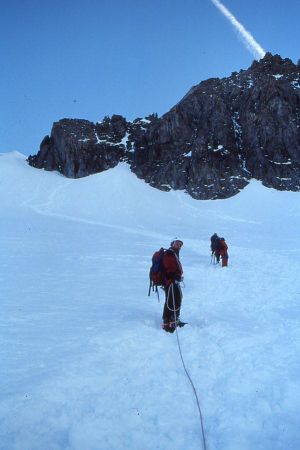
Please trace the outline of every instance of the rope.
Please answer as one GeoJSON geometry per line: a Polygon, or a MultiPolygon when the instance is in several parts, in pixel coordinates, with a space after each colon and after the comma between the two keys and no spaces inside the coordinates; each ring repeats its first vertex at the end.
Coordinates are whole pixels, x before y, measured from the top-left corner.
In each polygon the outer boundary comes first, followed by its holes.
{"type": "Polygon", "coordinates": [[[174,319],[176,324],[176,316],[175,312],[176,312],[180,310],[180,306],[176,309],[175,310],[174,294],[174,290],[173,283],[171,283],[168,288],[168,291],[166,305],[168,310],[173,312],[174,310],[174,319]],[[169,306],[169,298],[171,287],[172,289],[173,302],[173,306],[171,309],[169,306]]]}
{"type": "Polygon", "coordinates": [[[207,450],[206,443],[202,414],[198,397],[196,389],[190,375],[189,374],[185,365],[178,335],[176,319],[175,305],[174,294],[174,287],[172,282],[172,290],[173,304],[174,310],[175,328],[177,340],[180,356],[184,370],[191,385],[195,396],[199,413],[201,429],[202,440],[203,444],[203,450],[207,450]]]}

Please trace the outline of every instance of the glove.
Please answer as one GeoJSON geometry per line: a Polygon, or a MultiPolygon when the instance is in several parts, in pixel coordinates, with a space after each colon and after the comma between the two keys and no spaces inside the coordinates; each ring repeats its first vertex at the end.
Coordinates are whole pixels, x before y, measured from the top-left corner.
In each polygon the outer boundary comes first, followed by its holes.
{"type": "Polygon", "coordinates": [[[179,282],[183,281],[184,277],[183,276],[181,277],[177,275],[174,279],[175,279],[175,281],[179,282]]]}
{"type": "Polygon", "coordinates": [[[184,286],[184,277],[181,277],[177,279],[177,281],[176,279],[174,283],[177,285],[180,285],[180,283],[183,283],[184,286]]]}

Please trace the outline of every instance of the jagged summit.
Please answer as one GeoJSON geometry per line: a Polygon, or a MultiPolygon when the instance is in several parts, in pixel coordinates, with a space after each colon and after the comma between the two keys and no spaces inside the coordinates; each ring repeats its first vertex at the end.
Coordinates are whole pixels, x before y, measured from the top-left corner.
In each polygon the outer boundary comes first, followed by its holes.
{"type": "Polygon", "coordinates": [[[261,60],[257,61],[255,59],[249,69],[249,70],[256,71],[262,71],[266,72],[269,71],[270,73],[278,71],[282,73],[288,73],[292,71],[298,70],[298,67],[293,63],[291,59],[287,58],[283,59],[279,54],[274,55],[268,51],[261,60]]]}
{"type": "Polygon", "coordinates": [[[113,167],[121,160],[128,161],[133,172],[152,186],[165,190],[181,188],[197,199],[226,198],[236,194],[247,185],[251,177],[261,180],[264,185],[282,190],[300,190],[300,67],[287,58],[267,53],[261,60],[253,62],[249,69],[231,73],[231,77],[207,79],[195,86],[168,112],[159,118],[154,113],[145,119],[139,118],[131,122],[118,115],[107,117],[100,123],[95,124],[86,120],[64,119],[53,124],[51,135],[43,139],[38,155],[29,157],[29,162],[32,166],[52,170],[57,170],[69,177],[81,177],[113,167]]]}

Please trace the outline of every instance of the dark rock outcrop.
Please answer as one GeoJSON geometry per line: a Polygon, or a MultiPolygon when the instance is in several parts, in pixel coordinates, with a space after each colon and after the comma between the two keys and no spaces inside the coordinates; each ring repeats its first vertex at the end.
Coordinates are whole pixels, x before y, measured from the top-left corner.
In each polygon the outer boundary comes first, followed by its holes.
{"type": "Polygon", "coordinates": [[[134,173],[153,186],[163,190],[183,189],[196,199],[226,198],[236,194],[247,185],[251,177],[261,180],[264,185],[282,190],[300,191],[300,67],[289,60],[267,53],[262,60],[253,62],[250,68],[222,79],[215,78],[204,81],[192,88],[180,102],[160,118],[154,115],[128,123],[122,116],[107,117],[100,123],[95,124],[85,120],[64,119],[54,124],[50,135],[42,141],[38,155],[29,157],[29,162],[32,166],[52,170],[57,170],[69,177],[80,177],[112,168],[122,160],[128,161],[134,173]]]}
{"type": "Polygon", "coordinates": [[[107,117],[101,123],[95,124],[86,120],[70,119],[63,119],[53,124],[51,135],[44,138],[41,144],[39,153],[35,156],[31,156],[27,159],[31,165],[38,168],[43,168],[47,170],[57,170],[67,177],[77,178],[103,171],[116,166],[125,155],[126,147],[122,140],[126,133],[127,122],[122,116],[112,116],[111,119],[107,117]]]}

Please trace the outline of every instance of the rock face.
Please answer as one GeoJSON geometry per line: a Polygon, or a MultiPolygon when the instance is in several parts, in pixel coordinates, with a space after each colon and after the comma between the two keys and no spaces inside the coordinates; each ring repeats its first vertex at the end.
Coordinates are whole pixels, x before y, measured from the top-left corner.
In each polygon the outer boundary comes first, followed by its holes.
{"type": "Polygon", "coordinates": [[[250,68],[222,79],[215,78],[204,81],[192,88],[180,102],[160,118],[155,115],[129,122],[121,116],[105,117],[103,121],[97,124],[84,120],[63,119],[53,125],[51,136],[45,137],[36,156],[30,156],[28,160],[32,166],[49,170],[57,170],[68,177],[81,177],[102,171],[115,166],[120,161],[127,161],[136,175],[155,187],[163,190],[176,189],[184,190],[196,199],[215,199],[233,196],[246,186],[251,178],[261,180],[264,185],[281,190],[300,191],[300,66],[293,64],[291,60],[267,53],[262,60],[253,62],[250,68]]]}
{"type": "Polygon", "coordinates": [[[125,154],[125,145],[121,143],[127,128],[127,122],[122,116],[112,116],[111,119],[105,118],[102,123],[94,124],[86,120],[68,119],[63,119],[53,124],[51,135],[44,138],[40,146],[40,150],[36,156],[31,156],[27,159],[32,166],[49,170],[57,170],[68,177],[77,178],[82,177],[108,169],[118,164],[120,160],[124,158],[125,154]]]}

